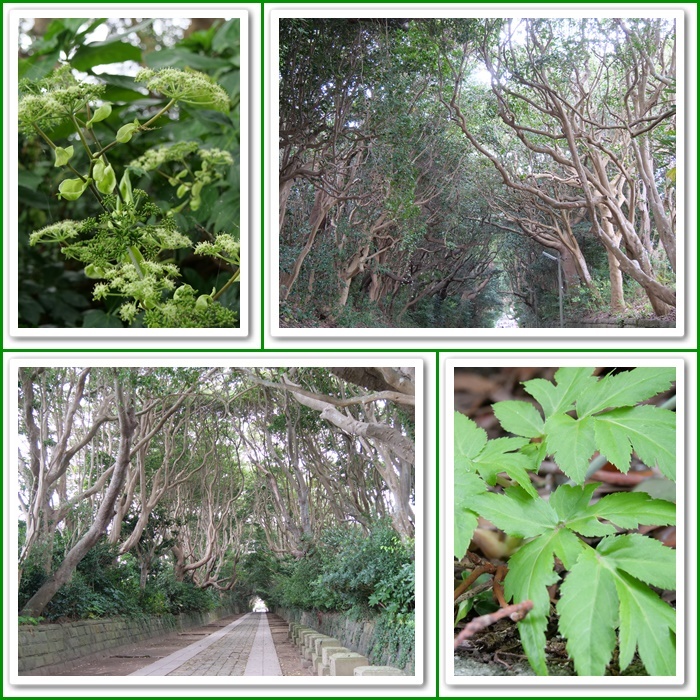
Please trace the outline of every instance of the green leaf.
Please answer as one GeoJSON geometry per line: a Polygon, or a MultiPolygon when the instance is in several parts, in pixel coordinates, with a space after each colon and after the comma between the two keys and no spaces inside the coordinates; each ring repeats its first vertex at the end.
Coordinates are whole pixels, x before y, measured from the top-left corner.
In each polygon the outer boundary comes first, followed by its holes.
{"type": "Polygon", "coordinates": [[[560,578],[554,571],[554,549],[558,536],[558,532],[552,531],[523,545],[509,560],[509,571],[506,576],[504,590],[506,597],[514,602],[532,601],[534,607],[523,620],[518,623],[521,640],[530,664],[538,675],[547,675],[545,652],[546,637],[545,632],[549,615],[550,601],[547,587],[557,582],[560,578]]]}
{"type": "Polygon", "coordinates": [[[91,119],[86,123],[86,127],[90,127],[93,123],[97,123],[102,121],[108,118],[112,111],[112,105],[109,103],[104,103],[95,111],[91,119]]]}
{"type": "Polygon", "coordinates": [[[619,442],[629,441],[634,451],[645,464],[651,467],[657,466],[665,476],[675,481],[676,462],[675,455],[676,431],[676,417],[674,412],[649,405],[643,405],[627,408],[619,408],[603,414],[585,419],[594,421],[601,431],[610,436],[610,440],[615,440],[619,442]]]}
{"type": "Polygon", "coordinates": [[[119,319],[114,316],[109,315],[100,310],[91,310],[86,312],[83,318],[83,327],[88,328],[121,328],[124,326],[119,319]]]}
{"type": "Polygon", "coordinates": [[[454,622],[454,626],[463,619],[465,618],[468,613],[471,609],[473,604],[473,599],[469,598],[460,602],[458,606],[458,610],[454,622]]]}
{"type": "Polygon", "coordinates": [[[633,370],[603,377],[588,391],[583,394],[577,399],[576,406],[579,417],[592,414],[608,408],[617,408],[635,405],[669,389],[676,377],[676,368],[650,367],[640,367],[633,370]]]}
{"type": "Polygon", "coordinates": [[[535,407],[530,403],[523,401],[504,401],[495,403],[493,407],[496,416],[501,424],[503,429],[513,434],[531,438],[541,437],[544,432],[544,421],[535,407]]]}
{"type": "Polygon", "coordinates": [[[55,152],[55,158],[54,167],[61,167],[67,164],[70,159],[74,154],[74,146],[71,145],[66,148],[56,147],[55,152]]]}
{"type": "Polygon", "coordinates": [[[37,54],[25,59],[19,59],[18,64],[18,73],[19,79],[26,79],[32,81],[37,81],[42,79],[49,75],[54,69],[60,57],[60,49],[44,56],[37,54]]]}
{"type": "Polygon", "coordinates": [[[78,70],[86,71],[96,66],[122,62],[131,60],[140,63],[141,61],[141,49],[125,41],[108,41],[84,45],[79,47],[75,55],[71,60],[72,67],[78,70]]]}
{"type": "Polygon", "coordinates": [[[581,539],[568,529],[558,529],[557,536],[554,542],[554,552],[562,562],[565,568],[570,570],[573,567],[581,553],[587,547],[581,539]]]}
{"type": "Polygon", "coordinates": [[[553,493],[549,500],[550,505],[555,509],[561,521],[565,524],[566,528],[588,537],[602,536],[616,533],[615,527],[601,523],[591,511],[589,504],[590,498],[599,484],[593,483],[585,486],[562,485],[553,493]]]}
{"type": "MultiPolygon", "coordinates": [[[[119,190],[122,198],[127,205],[133,201],[133,192],[128,169],[125,170],[119,184],[119,190]]],[[[120,211],[121,200],[117,199],[117,211],[120,211]]]]}
{"type": "Polygon", "coordinates": [[[212,42],[212,48],[217,53],[222,53],[228,49],[234,50],[238,49],[240,42],[240,20],[236,19],[232,19],[223,24],[217,31],[212,42]]]}
{"type": "Polygon", "coordinates": [[[19,186],[34,191],[39,187],[43,180],[43,177],[38,173],[25,170],[19,170],[18,175],[18,182],[19,186]]]}
{"type": "Polygon", "coordinates": [[[97,189],[104,194],[111,194],[117,184],[116,175],[111,164],[110,164],[103,168],[100,177],[95,176],[97,189]]]}
{"type": "Polygon", "coordinates": [[[539,497],[533,497],[520,487],[515,486],[507,488],[505,494],[485,493],[474,496],[465,501],[467,506],[508,534],[521,537],[534,537],[556,527],[558,523],[556,514],[549,504],[539,497]]]}
{"type": "Polygon", "coordinates": [[[554,412],[567,412],[571,407],[580,397],[585,395],[591,388],[597,384],[597,380],[593,375],[594,368],[576,367],[562,367],[555,373],[554,378],[557,384],[557,401],[554,412]]]}
{"type": "Polygon", "coordinates": [[[669,590],[676,590],[676,579],[675,575],[676,559],[675,550],[662,544],[658,540],[636,533],[632,534],[608,537],[602,540],[596,549],[596,553],[605,557],[606,561],[613,564],[617,569],[624,571],[645,583],[669,590]]]}
{"type": "Polygon", "coordinates": [[[455,412],[454,419],[454,449],[455,455],[470,461],[474,459],[483,449],[487,442],[487,433],[481,428],[479,428],[475,422],[461,413],[455,412]]]}
{"type": "Polygon", "coordinates": [[[591,509],[592,513],[597,517],[608,520],[621,528],[630,529],[636,528],[640,525],[668,525],[675,524],[676,516],[676,509],[675,504],[665,500],[651,498],[646,492],[620,492],[607,495],[600,499],[591,509]]]}
{"type": "Polygon", "coordinates": [[[553,383],[544,379],[533,379],[523,383],[524,390],[533,397],[542,407],[544,411],[545,417],[552,415],[557,401],[557,390],[553,383]]]}
{"type": "Polygon", "coordinates": [[[622,435],[615,424],[594,420],[594,430],[596,442],[600,452],[612,464],[620,471],[624,473],[628,472],[631,465],[632,446],[630,441],[626,435],[622,435]]]}
{"type": "Polygon", "coordinates": [[[465,508],[461,508],[455,505],[454,538],[454,555],[459,561],[464,557],[471,542],[473,535],[478,523],[478,519],[476,515],[465,508]]]}
{"type": "Polygon", "coordinates": [[[567,640],[567,650],[574,662],[576,673],[580,676],[603,676],[617,642],[616,635],[618,599],[613,576],[609,570],[600,564],[594,552],[588,547],[569,572],[560,588],[560,599],[557,604],[560,632],[567,640]]]}
{"type": "Polygon", "coordinates": [[[615,584],[620,604],[619,612],[620,630],[620,654],[619,661],[621,670],[627,669],[632,660],[636,649],[649,674],[655,676],[670,676],[676,674],[675,639],[675,610],[664,602],[643,583],[623,572],[618,572],[615,577],[615,584]]]}
{"type": "Polygon", "coordinates": [[[117,142],[122,143],[126,143],[130,141],[133,135],[139,128],[138,124],[132,123],[128,123],[119,128],[115,138],[117,142]]]}
{"type": "Polygon", "coordinates": [[[455,505],[462,507],[466,507],[469,500],[476,496],[487,492],[486,483],[474,473],[461,468],[455,467],[455,479],[454,483],[455,493],[455,505]]]}
{"type": "Polygon", "coordinates": [[[581,483],[585,481],[590,459],[596,450],[594,430],[591,417],[587,417],[576,420],[566,414],[557,414],[548,418],[545,426],[546,430],[548,451],[553,455],[558,465],[566,475],[576,483],[581,483]]]}
{"type": "Polygon", "coordinates": [[[566,522],[575,517],[579,516],[586,511],[593,493],[600,484],[595,483],[582,486],[577,486],[564,484],[558,487],[552,494],[549,499],[549,503],[555,510],[561,521],[566,522]]]}
{"type": "Polygon", "coordinates": [[[545,418],[548,418],[557,413],[565,413],[572,409],[577,398],[585,393],[596,383],[596,379],[592,376],[593,368],[562,367],[556,373],[554,377],[556,384],[543,379],[534,379],[523,383],[525,390],[538,401],[544,410],[545,418]]]}
{"type": "Polygon", "coordinates": [[[78,178],[73,179],[67,179],[62,181],[59,186],[59,193],[62,198],[66,200],[73,201],[77,200],[87,188],[91,180],[89,178],[84,181],[78,178]]]}

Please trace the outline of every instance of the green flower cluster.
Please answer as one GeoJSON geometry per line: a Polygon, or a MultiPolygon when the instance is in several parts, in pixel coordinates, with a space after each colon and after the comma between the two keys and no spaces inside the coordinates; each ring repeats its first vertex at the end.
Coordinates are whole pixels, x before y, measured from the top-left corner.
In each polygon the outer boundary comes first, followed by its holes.
{"type": "Polygon", "coordinates": [[[201,190],[207,185],[223,177],[223,170],[233,164],[233,158],[230,153],[217,148],[203,149],[195,142],[179,142],[150,149],[139,158],[132,161],[129,166],[132,170],[148,172],[156,170],[167,179],[170,185],[177,188],[177,196],[182,198],[189,194],[189,200],[184,201],[175,211],[180,211],[188,202],[191,210],[195,211],[201,206],[201,190]],[[182,166],[180,170],[171,174],[160,169],[168,163],[178,163],[182,166]],[[197,156],[201,161],[200,169],[196,170],[191,166],[192,156],[197,156]]]}
{"type": "Polygon", "coordinates": [[[147,172],[156,170],[166,163],[174,161],[183,161],[188,156],[197,151],[199,147],[197,143],[191,141],[189,142],[179,142],[169,145],[163,145],[149,149],[140,157],[131,161],[128,167],[132,168],[141,169],[147,172]]]}
{"type": "Polygon", "coordinates": [[[218,234],[213,242],[200,242],[195,248],[194,252],[198,255],[207,255],[221,259],[228,263],[236,265],[240,264],[240,243],[231,234],[218,234]]]}
{"type": "Polygon", "coordinates": [[[44,79],[37,81],[22,80],[20,90],[24,94],[19,102],[18,111],[20,130],[26,134],[31,134],[37,129],[49,129],[74,114],[81,112],[89,102],[100,98],[104,92],[105,85],[78,81],[73,75],[70,65],[63,65],[44,79]]]}
{"type": "Polygon", "coordinates": [[[65,220],[47,226],[39,230],[35,231],[30,235],[29,242],[31,246],[41,243],[62,243],[78,236],[80,229],[80,224],[72,220],[65,220]]]}
{"type": "Polygon", "coordinates": [[[238,318],[236,313],[213,300],[207,295],[196,296],[194,289],[188,285],[182,285],[171,298],[154,308],[146,311],[144,318],[145,323],[151,328],[168,328],[176,326],[182,328],[227,328],[236,327],[238,323],[238,318]]]}
{"type": "Polygon", "coordinates": [[[228,112],[230,108],[230,99],[223,89],[205,74],[192,70],[183,70],[166,68],[156,71],[149,69],[143,69],[135,76],[135,82],[145,83],[147,88],[151,91],[160,93],[175,100],[222,112],[228,112]]]}

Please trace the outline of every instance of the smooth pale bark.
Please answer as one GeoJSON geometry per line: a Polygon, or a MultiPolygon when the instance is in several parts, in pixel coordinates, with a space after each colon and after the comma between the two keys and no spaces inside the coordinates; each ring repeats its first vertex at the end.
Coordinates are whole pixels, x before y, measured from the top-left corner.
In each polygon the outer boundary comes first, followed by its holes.
{"type": "Polygon", "coordinates": [[[119,448],[109,486],[102,500],[93,523],[87,532],[66,555],[58,569],[39,589],[26,604],[20,613],[21,616],[39,617],[61,586],[70,580],[76,568],[105,532],[114,514],[114,506],[121,492],[128,469],[132,442],[137,425],[132,397],[125,398],[123,388],[119,379],[115,379],[115,392],[120,438],[119,448]]]}

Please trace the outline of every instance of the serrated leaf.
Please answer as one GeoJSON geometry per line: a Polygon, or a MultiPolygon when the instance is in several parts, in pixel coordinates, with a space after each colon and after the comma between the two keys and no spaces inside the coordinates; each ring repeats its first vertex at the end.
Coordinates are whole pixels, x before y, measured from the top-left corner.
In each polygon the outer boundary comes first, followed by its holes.
{"type": "Polygon", "coordinates": [[[674,412],[649,405],[643,405],[627,408],[619,408],[603,414],[584,419],[600,424],[610,433],[611,439],[620,441],[629,440],[634,451],[643,463],[651,467],[657,466],[665,476],[675,481],[676,461],[675,455],[676,429],[676,417],[674,412]]]}
{"type": "Polygon", "coordinates": [[[478,523],[478,518],[474,513],[464,508],[459,508],[455,507],[454,538],[454,556],[459,560],[464,557],[471,542],[473,535],[478,523]]]}
{"type": "Polygon", "coordinates": [[[532,497],[522,488],[514,486],[507,489],[506,494],[486,493],[478,495],[468,501],[468,507],[510,535],[521,537],[534,537],[554,528],[559,523],[556,514],[547,502],[537,497],[532,497]]]}
{"type": "Polygon", "coordinates": [[[455,505],[466,507],[467,502],[475,496],[487,491],[484,481],[475,474],[460,468],[455,468],[455,477],[454,481],[455,493],[455,505]]]}
{"type": "Polygon", "coordinates": [[[546,418],[555,412],[554,408],[557,402],[558,395],[557,390],[553,383],[544,379],[533,379],[523,383],[524,390],[529,394],[542,406],[546,418]]]}
{"type": "Polygon", "coordinates": [[[565,522],[572,518],[580,515],[586,511],[593,493],[600,484],[595,483],[582,486],[577,486],[565,484],[558,487],[550,497],[549,502],[556,512],[561,521],[565,522]]]}
{"type": "Polygon", "coordinates": [[[665,500],[651,498],[646,492],[620,492],[607,495],[602,498],[592,507],[592,511],[596,516],[610,521],[622,528],[631,529],[636,528],[640,525],[668,525],[675,524],[676,518],[676,509],[675,504],[665,500]]]}
{"type": "Polygon", "coordinates": [[[600,452],[611,463],[623,473],[627,473],[631,465],[632,444],[626,435],[621,435],[619,430],[615,424],[602,421],[594,421],[594,427],[595,439],[600,452]]]}
{"type": "Polygon", "coordinates": [[[556,462],[565,474],[576,483],[584,483],[590,459],[596,450],[595,435],[591,417],[576,420],[566,414],[557,414],[547,419],[546,426],[548,451],[552,454],[556,462]]]}
{"type": "Polygon", "coordinates": [[[481,453],[487,442],[487,433],[472,420],[461,413],[455,412],[454,419],[454,446],[455,456],[461,456],[471,460],[481,453]]]}
{"type": "Polygon", "coordinates": [[[597,382],[596,378],[592,376],[593,368],[561,367],[554,375],[555,384],[543,379],[534,379],[523,383],[525,390],[538,401],[544,410],[545,418],[548,418],[557,413],[565,413],[573,408],[577,399],[591,389],[597,382]]]}
{"type": "Polygon", "coordinates": [[[517,450],[530,442],[525,438],[499,438],[489,441],[480,455],[474,460],[473,465],[488,483],[494,484],[499,473],[504,472],[530,494],[534,498],[538,497],[538,493],[532,484],[527,470],[535,468],[531,458],[513,450],[517,450]]]}
{"type": "Polygon", "coordinates": [[[506,576],[504,590],[506,597],[514,602],[532,601],[534,607],[523,620],[517,623],[522,644],[533,670],[539,675],[547,675],[545,652],[546,637],[545,632],[549,615],[550,602],[547,587],[557,582],[559,578],[553,569],[554,563],[553,555],[555,543],[558,537],[558,532],[552,531],[546,535],[541,536],[523,545],[509,560],[509,571],[506,576]]]}
{"type": "Polygon", "coordinates": [[[557,604],[560,632],[567,640],[566,648],[573,660],[576,672],[580,676],[603,676],[617,641],[615,632],[618,615],[618,599],[613,575],[606,567],[601,566],[594,552],[588,548],[570,570],[560,588],[560,598],[557,604]]]}
{"type": "Polygon", "coordinates": [[[603,377],[592,388],[577,399],[576,407],[579,417],[592,414],[608,408],[616,408],[635,405],[669,389],[676,376],[676,368],[650,367],[641,367],[628,371],[603,377]]]}
{"type": "Polygon", "coordinates": [[[669,590],[675,590],[676,586],[675,568],[676,564],[675,550],[662,544],[658,540],[638,534],[630,534],[604,538],[599,544],[596,550],[597,554],[604,556],[607,562],[624,571],[645,583],[669,590]]]}
{"type": "Polygon", "coordinates": [[[582,540],[574,534],[569,529],[559,529],[554,544],[554,552],[564,565],[566,569],[571,569],[577,561],[579,556],[586,547],[582,540]]]}
{"type": "Polygon", "coordinates": [[[620,632],[620,650],[619,661],[621,670],[627,669],[632,660],[636,648],[648,674],[655,676],[670,676],[676,674],[675,635],[675,612],[672,607],[665,603],[643,583],[623,572],[618,572],[615,576],[615,584],[620,604],[619,610],[620,632]]]}
{"type": "Polygon", "coordinates": [[[575,402],[597,384],[597,380],[593,375],[594,368],[578,367],[562,367],[554,374],[554,379],[557,385],[557,398],[554,408],[554,412],[559,413],[564,413],[569,410],[575,402]]]}
{"type": "Polygon", "coordinates": [[[593,483],[584,487],[567,485],[560,486],[550,497],[549,502],[555,510],[560,519],[568,529],[588,537],[603,536],[617,532],[613,526],[601,523],[591,511],[589,504],[591,496],[599,484],[593,483]]]}
{"type": "Polygon", "coordinates": [[[525,401],[502,401],[494,404],[493,409],[496,416],[504,430],[516,435],[532,438],[543,436],[544,431],[544,422],[538,410],[531,404],[525,401]]]}

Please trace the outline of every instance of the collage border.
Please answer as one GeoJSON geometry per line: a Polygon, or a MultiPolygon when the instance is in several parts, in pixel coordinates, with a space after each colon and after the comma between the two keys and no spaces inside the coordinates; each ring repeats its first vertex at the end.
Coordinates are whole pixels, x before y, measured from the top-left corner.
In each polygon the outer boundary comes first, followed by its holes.
{"type": "MultiPolygon", "coordinates": [[[[696,211],[692,202],[694,188],[686,186],[686,321],[684,338],[666,341],[658,338],[570,338],[551,348],[552,340],[544,337],[517,339],[476,338],[434,339],[435,348],[427,338],[401,338],[388,340],[386,347],[366,348],[377,343],[377,338],[356,339],[282,338],[271,335],[271,295],[267,265],[271,243],[269,196],[272,175],[267,176],[266,148],[269,127],[267,66],[270,59],[266,36],[271,10],[285,8],[388,8],[400,6],[403,12],[421,8],[482,8],[621,7],[671,9],[676,6],[686,12],[686,133],[686,183],[696,187],[697,56],[697,8],[696,3],[635,3],[630,0],[614,3],[565,3],[551,2],[475,3],[441,2],[437,4],[362,1],[352,3],[306,2],[193,3],[181,1],[153,0],[147,3],[92,3],[82,0],[72,3],[3,3],[3,30],[6,38],[7,8],[73,7],[143,9],[171,6],[201,10],[247,9],[250,44],[249,169],[251,185],[249,193],[249,241],[248,334],[246,338],[206,338],[207,348],[198,340],[173,343],[154,337],[126,343],[112,338],[94,342],[81,338],[19,340],[8,335],[8,307],[11,298],[5,240],[3,274],[3,395],[5,411],[4,441],[7,464],[14,463],[9,448],[8,398],[13,386],[8,367],[23,358],[62,357],[75,361],[92,356],[148,359],[159,354],[172,359],[227,359],[248,357],[260,360],[337,357],[344,355],[378,361],[382,358],[418,356],[424,359],[424,479],[429,478],[431,451],[435,459],[432,514],[427,497],[424,504],[425,594],[441,601],[444,564],[441,555],[446,526],[442,478],[447,450],[441,450],[446,412],[445,361],[455,357],[464,360],[513,358],[552,359],[556,367],[556,357],[659,357],[686,362],[686,445],[687,471],[686,498],[697,504],[696,464],[697,380],[697,271],[700,260],[693,232],[697,231],[696,211]],[[430,581],[430,555],[434,555],[435,577],[430,581]],[[433,390],[434,417],[429,405],[429,391],[433,390]],[[255,269],[260,271],[256,289],[255,269]]],[[[344,694],[333,688],[312,685],[284,690],[289,696],[346,697],[396,696],[401,697],[461,697],[469,692],[466,687],[456,688],[445,683],[441,634],[441,609],[436,602],[435,618],[431,621],[425,604],[424,679],[420,688],[403,687],[394,693],[387,687],[358,688],[344,694]],[[431,637],[435,641],[434,657],[430,659],[431,637]]],[[[686,629],[686,684],[680,688],[635,688],[622,685],[562,686],[547,682],[528,688],[473,684],[477,694],[492,698],[499,689],[509,697],[589,697],[608,689],[621,696],[696,697],[697,681],[695,668],[697,611],[690,605],[687,610],[694,613],[686,629]]],[[[127,691],[87,683],[69,688],[53,688],[48,696],[120,696],[127,691]]],[[[7,653],[3,656],[5,697],[42,697],[36,686],[11,686],[8,682],[7,653]]],[[[4,220],[7,226],[7,183],[11,181],[6,146],[12,130],[5,112],[3,116],[4,220]]],[[[198,696],[204,693],[172,688],[142,688],[143,696],[198,696]]],[[[237,686],[251,697],[275,697],[280,694],[261,684],[258,690],[237,686]]],[[[697,531],[696,522],[687,522],[696,510],[689,505],[686,510],[687,543],[697,531]]],[[[14,550],[5,527],[4,572],[7,581],[7,558],[14,550]]],[[[686,576],[696,571],[695,552],[687,551],[686,576]]],[[[226,690],[206,685],[207,696],[227,695],[226,690]]],[[[686,597],[697,592],[695,580],[686,580],[686,597]]],[[[3,52],[3,80],[7,91],[7,77],[6,45],[3,52]]],[[[2,502],[6,526],[10,514],[6,495],[2,502]]],[[[8,495],[7,473],[3,489],[8,495]]],[[[5,625],[5,650],[9,648],[5,625]]]]}

